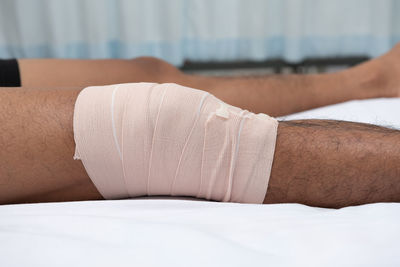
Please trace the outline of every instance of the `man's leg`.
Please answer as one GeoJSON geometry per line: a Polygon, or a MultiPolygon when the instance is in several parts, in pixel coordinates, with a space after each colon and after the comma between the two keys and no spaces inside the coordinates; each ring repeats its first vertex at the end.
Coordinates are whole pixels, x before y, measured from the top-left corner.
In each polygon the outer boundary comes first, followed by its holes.
{"type": "MultiPolygon", "coordinates": [[[[336,207],[375,202],[400,201],[400,132],[371,125],[334,121],[319,121],[310,120],[302,121],[280,122],[273,166],[265,203],[295,202],[324,207],[336,207]]],[[[0,203],[10,203],[56,201],[101,199],[80,161],[73,161],[74,147],[72,124],[73,108],[79,89],[56,90],[19,89],[12,88],[0,90],[0,166],[0,203]]]]}
{"type": "Polygon", "coordinates": [[[265,113],[275,117],[314,108],[355,99],[362,99],[382,97],[395,97],[400,96],[400,79],[398,73],[400,73],[400,45],[398,45],[389,52],[383,56],[347,70],[335,73],[312,75],[270,75],[254,77],[212,77],[184,74],[172,65],[154,58],[140,58],[132,60],[57,60],[26,59],[19,60],[21,75],[22,86],[27,88],[48,87],[80,87],[130,82],[153,82],[162,83],[171,82],[208,91],[228,103],[256,113],[265,113]]]}

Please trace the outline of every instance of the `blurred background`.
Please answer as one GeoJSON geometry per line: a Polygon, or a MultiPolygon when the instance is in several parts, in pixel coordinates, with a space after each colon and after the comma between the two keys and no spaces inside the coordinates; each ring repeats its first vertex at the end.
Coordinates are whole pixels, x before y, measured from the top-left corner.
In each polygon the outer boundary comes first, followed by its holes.
{"type": "Polygon", "coordinates": [[[265,72],[318,72],[330,68],[353,65],[368,58],[377,56],[389,50],[400,38],[400,0],[338,0],[332,1],[302,0],[46,0],[0,0],[0,58],[132,58],[140,56],[154,56],[165,60],[188,71],[212,71],[228,69],[261,69],[265,72]]]}

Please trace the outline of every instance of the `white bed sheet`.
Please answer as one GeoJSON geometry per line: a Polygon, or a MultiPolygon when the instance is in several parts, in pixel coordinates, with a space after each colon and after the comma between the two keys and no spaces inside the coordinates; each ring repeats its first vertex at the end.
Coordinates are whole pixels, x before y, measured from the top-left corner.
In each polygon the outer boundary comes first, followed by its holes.
{"type": "MultiPolygon", "coordinates": [[[[190,200],[156,199],[136,199],[130,200],[32,204],[0,206],[0,266],[66,266],[70,267],[85,266],[267,266],[400,266],[400,203],[381,203],[344,208],[339,210],[315,208],[297,204],[256,205],[246,204],[221,203],[190,200]]],[[[317,118],[352,120],[386,125],[400,128],[400,99],[375,99],[363,101],[354,101],[288,116],[283,119],[317,118]]]]}

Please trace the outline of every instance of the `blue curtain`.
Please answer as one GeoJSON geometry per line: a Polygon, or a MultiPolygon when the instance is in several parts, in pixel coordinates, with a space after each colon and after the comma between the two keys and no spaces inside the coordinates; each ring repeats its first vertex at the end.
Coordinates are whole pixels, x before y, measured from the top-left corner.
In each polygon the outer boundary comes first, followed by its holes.
{"type": "Polygon", "coordinates": [[[377,56],[388,50],[395,43],[400,40],[400,15],[400,1],[392,0],[340,0],[330,1],[308,0],[131,0],[3,0],[0,3],[0,58],[19,57],[107,58],[131,58],[144,55],[160,57],[176,65],[182,64],[184,60],[208,61],[262,60],[273,58],[281,58],[294,62],[309,57],[346,56],[358,55],[377,56]]]}

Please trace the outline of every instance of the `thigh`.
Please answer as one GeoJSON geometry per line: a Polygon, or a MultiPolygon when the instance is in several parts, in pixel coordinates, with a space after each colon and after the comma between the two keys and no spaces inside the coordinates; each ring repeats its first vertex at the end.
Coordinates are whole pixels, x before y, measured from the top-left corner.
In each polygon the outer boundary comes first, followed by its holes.
{"type": "Polygon", "coordinates": [[[1,134],[0,143],[0,203],[11,203],[100,199],[101,197],[87,175],[80,161],[73,161],[74,145],[72,123],[74,104],[80,89],[45,90],[14,88],[0,89],[0,130],[1,134]]]}
{"type": "Polygon", "coordinates": [[[149,57],[142,57],[130,60],[112,59],[91,60],[69,59],[18,59],[22,86],[31,88],[42,87],[50,88],[55,87],[82,87],[98,85],[105,85],[121,83],[142,82],[178,82],[182,74],[177,68],[162,60],[149,57]]]}

